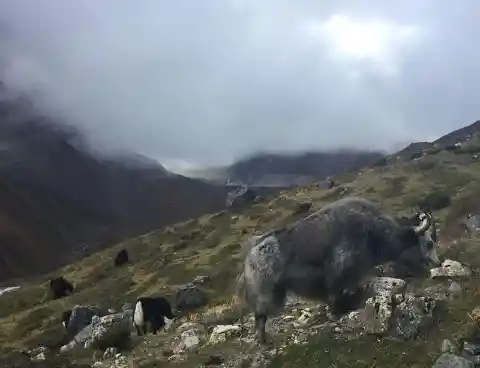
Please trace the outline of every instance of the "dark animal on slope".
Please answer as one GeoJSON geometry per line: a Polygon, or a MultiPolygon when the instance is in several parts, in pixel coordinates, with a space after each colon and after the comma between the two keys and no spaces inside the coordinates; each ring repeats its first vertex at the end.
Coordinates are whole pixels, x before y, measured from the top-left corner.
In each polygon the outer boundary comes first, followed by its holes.
{"type": "Polygon", "coordinates": [[[281,229],[253,238],[252,245],[245,258],[243,270],[237,279],[238,296],[254,311],[256,327],[261,344],[265,342],[265,325],[267,317],[280,313],[284,306],[287,290],[304,297],[324,300],[331,308],[333,313],[338,316],[351,310],[350,301],[353,292],[361,289],[361,284],[378,265],[397,260],[403,253],[409,253],[426,262],[436,264],[440,263],[436,253],[435,242],[432,237],[433,219],[430,213],[417,214],[420,222],[417,226],[403,225],[381,211],[376,205],[365,199],[354,197],[347,197],[327,205],[318,211],[281,229]]]}
{"type": "Polygon", "coordinates": [[[72,284],[66,280],[63,276],[60,276],[60,277],[50,280],[49,287],[50,285],[50,290],[52,294],[52,297],[55,299],[61,298],[69,295],[73,292],[74,288],[72,284]]]}
{"type": "Polygon", "coordinates": [[[149,323],[153,334],[156,334],[158,330],[165,326],[165,330],[169,329],[173,321],[174,317],[171,306],[167,299],[163,297],[141,297],[137,299],[134,311],[133,318],[133,324],[137,331],[137,335],[146,334],[147,332],[147,323],[149,323]]]}
{"type": "Polygon", "coordinates": [[[114,266],[116,267],[120,267],[128,263],[129,262],[129,258],[128,253],[126,249],[121,249],[123,250],[119,251],[114,260],[114,266]]]}

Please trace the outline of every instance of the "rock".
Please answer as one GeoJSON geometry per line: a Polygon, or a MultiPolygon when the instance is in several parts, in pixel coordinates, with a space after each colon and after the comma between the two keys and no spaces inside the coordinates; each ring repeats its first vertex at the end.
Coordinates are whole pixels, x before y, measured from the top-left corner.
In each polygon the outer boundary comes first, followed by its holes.
{"type": "Polygon", "coordinates": [[[443,353],[437,360],[434,364],[432,368],[475,368],[475,364],[472,362],[464,358],[448,353],[443,353]]]}
{"type": "Polygon", "coordinates": [[[368,283],[367,288],[368,292],[376,296],[382,296],[387,298],[391,298],[394,294],[401,294],[405,293],[406,283],[404,280],[396,278],[390,277],[375,277],[368,283]]]}
{"type": "Polygon", "coordinates": [[[46,356],[45,352],[41,352],[35,356],[31,358],[32,361],[37,362],[46,360],[46,356]]]}
{"type": "Polygon", "coordinates": [[[475,367],[476,367],[480,366],[480,355],[475,355],[465,350],[462,350],[459,355],[459,356],[468,360],[474,363],[475,367]]]}
{"type": "Polygon", "coordinates": [[[60,350],[61,353],[68,351],[78,345],[82,345],[86,348],[91,347],[101,349],[106,349],[110,347],[123,347],[130,341],[131,329],[131,314],[127,311],[121,313],[103,316],[103,317],[94,316],[92,319],[91,324],[87,326],[78,333],[69,344],[62,346],[60,350]]]}
{"type": "Polygon", "coordinates": [[[120,313],[109,315],[93,320],[91,326],[92,328],[90,337],[85,341],[84,346],[86,348],[91,346],[92,347],[101,349],[105,349],[109,347],[124,347],[130,341],[131,331],[131,315],[128,311],[120,313]]]}
{"type": "Polygon", "coordinates": [[[185,310],[198,308],[207,305],[208,299],[206,293],[195,285],[191,284],[187,284],[179,288],[176,294],[176,309],[180,311],[185,310]]]}
{"type": "Polygon", "coordinates": [[[117,349],[114,347],[110,347],[106,349],[103,355],[103,359],[107,359],[115,357],[117,353],[117,349]]]}
{"type": "Polygon", "coordinates": [[[72,335],[78,334],[81,330],[91,323],[93,317],[97,316],[101,317],[107,314],[107,311],[97,306],[81,305],[76,305],[72,308],[72,312],[69,320],[68,325],[67,331],[72,335]]]}
{"type": "Polygon", "coordinates": [[[195,348],[200,344],[201,340],[200,334],[198,330],[194,329],[190,329],[185,331],[181,334],[181,339],[183,343],[184,349],[189,350],[191,350],[195,348]]]}
{"type": "Polygon", "coordinates": [[[192,283],[195,284],[202,284],[207,281],[209,280],[209,276],[197,276],[193,279],[192,283]]]}
{"type": "Polygon", "coordinates": [[[434,313],[437,306],[437,300],[425,297],[419,297],[411,295],[406,295],[405,300],[394,309],[392,317],[390,336],[396,337],[405,340],[410,340],[415,338],[423,327],[433,322],[434,313]]]}
{"type": "Polygon", "coordinates": [[[442,342],[441,349],[442,353],[447,353],[456,354],[458,349],[456,347],[450,340],[446,339],[445,338],[442,342]]]}
{"type": "Polygon", "coordinates": [[[464,342],[463,346],[463,350],[473,355],[480,355],[480,345],[469,342],[464,342]]]}
{"type": "MultiPolygon", "coordinates": [[[[392,309],[391,296],[380,295],[368,299],[365,306],[365,314],[364,314],[366,321],[366,332],[374,334],[383,334],[387,332],[389,328],[389,322],[392,315],[392,309]]],[[[357,318],[361,318],[360,316],[357,318]]]]}
{"type": "Polygon", "coordinates": [[[210,345],[218,344],[219,343],[224,342],[233,337],[238,337],[242,335],[245,331],[243,326],[237,325],[219,325],[215,326],[210,336],[208,343],[210,345]]]}
{"type": "Polygon", "coordinates": [[[187,322],[178,327],[177,331],[180,335],[180,341],[175,343],[174,344],[172,350],[171,348],[173,354],[177,355],[187,350],[191,351],[196,349],[205,339],[205,328],[200,324],[189,322],[187,322]]]}
{"type": "Polygon", "coordinates": [[[434,268],[430,270],[430,274],[431,278],[439,278],[443,277],[456,278],[463,278],[471,276],[471,272],[468,268],[457,261],[447,259],[442,263],[441,267],[434,268]]]}
{"type": "Polygon", "coordinates": [[[448,281],[450,282],[434,285],[419,291],[419,293],[423,296],[429,297],[438,300],[453,300],[457,299],[461,296],[462,292],[462,288],[457,282],[453,281],[448,281]]]}

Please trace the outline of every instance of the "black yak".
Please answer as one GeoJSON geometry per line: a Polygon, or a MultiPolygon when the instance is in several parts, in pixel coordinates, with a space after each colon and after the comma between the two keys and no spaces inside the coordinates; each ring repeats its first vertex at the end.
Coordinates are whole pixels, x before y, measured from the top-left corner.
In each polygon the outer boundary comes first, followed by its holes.
{"type": "Polygon", "coordinates": [[[129,258],[128,253],[126,249],[121,249],[123,250],[119,251],[114,260],[114,267],[120,267],[128,263],[129,262],[129,258]]]}
{"type": "Polygon", "coordinates": [[[74,288],[72,284],[66,280],[63,276],[60,276],[60,277],[50,280],[49,287],[50,285],[50,289],[53,299],[56,299],[64,297],[69,295],[73,292],[74,288]]]}
{"type": "Polygon", "coordinates": [[[436,264],[440,262],[436,253],[433,220],[431,213],[418,214],[418,225],[414,226],[403,224],[385,214],[374,204],[368,200],[356,197],[346,197],[330,204],[302,219],[283,228],[249,239],[251,247],[245,258],[243,270],[237,280],[239,297],[255,312],[255,324],[260,342],[265,343],[265,325],[267,317],[280,313],[285,304],[287,290],[303,297],[319,299],[325,301],[336,316],[348,312],[348,299],[352,296],[351,292],[361,290],[360,283],[373,271],[375,266],[391,261],[395,261],[406,252],[412,254],[417,258],[436,264]]]}
{"type": "Polygon", "coordinates": [[[165,326],[165,330],[168,330],[173,321],[174,317],[171,306],[167,299],[163,297],[141,297],[137,299],[134,311],[133,318],[133,325],[135,326],[138,335],[145,334],[147,333],[146,324],[150,323],[153,334],[156,334],[158,330],[165,326]]]}

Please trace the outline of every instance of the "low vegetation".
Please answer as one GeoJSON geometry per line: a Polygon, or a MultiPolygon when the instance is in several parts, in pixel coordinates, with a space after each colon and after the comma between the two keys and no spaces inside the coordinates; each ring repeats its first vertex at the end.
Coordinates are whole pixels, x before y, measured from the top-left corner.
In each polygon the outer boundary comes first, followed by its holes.
{"type": "MultiPolygon", "coordinates": [[[[156,294],[163,295],[173,301],[176,286],[192,281],[195,276],[210,276],[202,286],[209,295],[209,307],[191,312],[190,319],[212,320],[216,323],[233,322],[239,315],[233,306],[228,318],[222,312],[222,321],[215,320],[215,309],[231,305],[235,279],[242,255],[242,243],[251,235],[285,224],[308,210],[313,211],[334,200],[347,195],[358,195],[376,202],[395,215],[409,214],[422,205],[432,209],[441,230],[441,255],[467,263],[477,273],[480,269],[480,244],[475,237],[468,238],[458,230],[458,220],[469,211],[480,210],[479,194],[480,162],[474,157],[442,151],[413,161],[372,166],[354,174],[334,178],[339,185],[331,189],[322,189],[316,184],[284,191],[276,198],[255,204],[239,214],[224,212],[207,215],[129,239],[107,250],[97,253],[50,274],[21,283],[21,290],[3,295],[0,300],[0,346],[5,349],[28,349],[42,345],[59,348],[65,341],[65,335],[59,322],[59,312],[76,304],[99,304],[106,307],[119,309],[124,303],[134,301],[137,296],[156,294]],[[53,301],[47,294],[47,279],[61,274],[76,284],[77,290],[71,297],[53,301]],[[123,247],[129,251],[133,263],[121,269],[113,269],[113,257],[123,247]],[[460,239],[456,244],[451,239],[460,239]]],[[[387,341],[369,337],[348,341],[337,340],[328,335],[320,334],[306,344],[288,348],[285,354],[277,356],[271,363],[272,367],[375,367],[429,367],[439,354],[442,338],[459,339],[467,335],[472,323],[468,313],[480,304],[480,280],[475,277],[464,283],[465,297],[448,307],[438,324],[417,340],[406,342],[387,341]]],[[[138,362],[148,361],[148,357],[142,357],[141,349],[133,352],[138,362]]],[[[198,356],[191,359],[179,366],[193,366],[198,356]]],[[[229,347],[218,347],[220,355],[229,347]]],[[[80,364],[83,358],[79,357],[76,363],[80,364]]]]}

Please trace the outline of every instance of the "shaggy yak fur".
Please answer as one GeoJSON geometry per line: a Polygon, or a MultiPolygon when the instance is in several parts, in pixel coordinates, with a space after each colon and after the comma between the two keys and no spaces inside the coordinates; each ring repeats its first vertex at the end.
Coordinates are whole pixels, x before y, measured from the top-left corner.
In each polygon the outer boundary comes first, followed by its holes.
{"type": "Polygon", "coordinates": [[[265,343],[265,325],[267,317],[279,314],[283,309],[288,291],[304,297],[324,300],[336,316],[347,313],[351,308],[353,295],[361,290],[360,284],[373,271],[375,266],[388,262],[398,260],[405,252],[424,262],[439,264],[435,244],[436,237],[432,213],[420,213],[411,219],[403,218],[401,222],[383,213],[376,205],[366,199],[355,197],[347,197],[327,205],[318,211],[279,230],[272,231],[261,236],[252,237],[248,242],[250,246],[245,258],[243,270],[237,279],[237,294],[248,307],[254,311],[256,328],[260,342],[265,343]]]}

